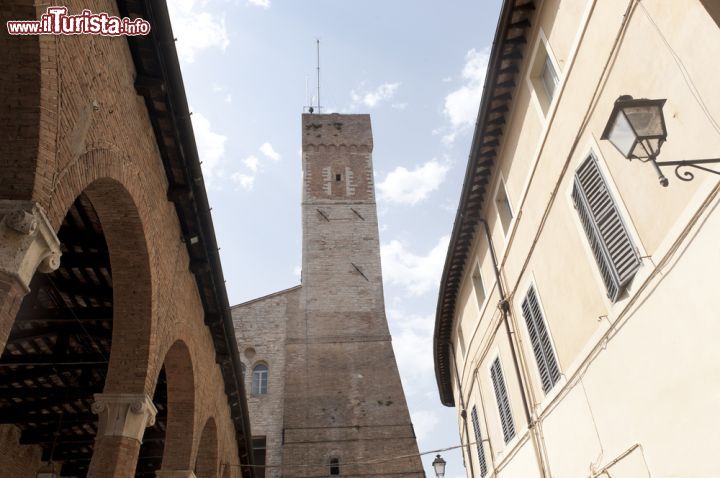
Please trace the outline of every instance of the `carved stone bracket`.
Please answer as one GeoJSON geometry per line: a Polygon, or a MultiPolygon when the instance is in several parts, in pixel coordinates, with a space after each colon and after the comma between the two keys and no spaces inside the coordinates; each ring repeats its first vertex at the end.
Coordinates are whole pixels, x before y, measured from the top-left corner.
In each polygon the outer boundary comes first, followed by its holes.
{"type": "Polygon", "coordinates": [[[196,478],[194,471],[190,470],[181,470],[183,471],[175,470],[160,470],[155,472],[156,478],[196,478]]]}
{"type": "Polygon", "coordinates": [[[91,408],[93,413],[99,415],[97,437],[120,436],[136,439],[141,442],[145,428],[154,425],[157,410],[149,397],[143,394],[119,394],[101,393],[94,395],[94,402],[91,408]]]}
{"type": "Polygon", "coordinates": [[[54,271],[60,266],[60,243],[42,207],[37,203],[28,201],[0,200],[0,271],[16,279],[28,293],[30,282],[36,271],[47,273],[54,271]]]}

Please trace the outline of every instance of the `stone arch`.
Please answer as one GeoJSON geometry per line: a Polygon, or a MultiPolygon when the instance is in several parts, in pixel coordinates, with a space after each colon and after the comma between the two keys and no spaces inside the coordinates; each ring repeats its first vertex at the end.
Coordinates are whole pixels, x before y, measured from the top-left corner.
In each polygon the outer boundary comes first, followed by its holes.
{"type": "MultiPolygon", "coordinates": [[[[0,37],[0,48],[4,53],[0,59],[0,135],[12,141],[0,141],[0,169],[4,172],[0,177],[0,197],[6,199],[37,200],[43,202],[47,198],[42,192],[55,162],[54,152],[56,143],[58,91],[57,58],[57,38],[51,35],[33,35],[13,36],[3,33],[0,37]]],[[[36,19],[45,6],[31,0],[17,0],[2,7],[3,19],[36,19]]]]}
{"type": "Polygon", "coordinates": [[[210,417],[206,422],[201,435],[197,453],[194,472],[197,478],[217,478],[219,464],[218,451],[217,427],[213,417],[210,417]]]}
{"type": "Polygon", "coordinates": [[[162,466],[162,471],[183,470],[192,470],[191,461],[195,433],[195,376],[193,368],[193,362],[189,348],[183,340],[176,340],[165,355],[163,366],[167,382],[167,425],[165,435],[165,444],[163,453],[162,466]]]}

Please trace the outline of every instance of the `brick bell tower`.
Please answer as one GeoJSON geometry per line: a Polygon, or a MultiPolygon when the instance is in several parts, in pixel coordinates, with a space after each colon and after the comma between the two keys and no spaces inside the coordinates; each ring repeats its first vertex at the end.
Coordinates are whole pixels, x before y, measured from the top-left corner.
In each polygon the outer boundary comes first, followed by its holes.
{"type": "Polygon", "coordinates": [[[369,115],[303,114],[302,119],[303,202],[302,207],[303,241],[302,282],[297,313],[287,319],[283,430],[283,477],[348,476],[379,476],[424,477],[420,457],[391,460],[376,464],[365,464],[370,461],[417,454],[418,450],[392,347],[384,308],[377,215],[374,191],[372,159],[373,142],[369,115]]]}

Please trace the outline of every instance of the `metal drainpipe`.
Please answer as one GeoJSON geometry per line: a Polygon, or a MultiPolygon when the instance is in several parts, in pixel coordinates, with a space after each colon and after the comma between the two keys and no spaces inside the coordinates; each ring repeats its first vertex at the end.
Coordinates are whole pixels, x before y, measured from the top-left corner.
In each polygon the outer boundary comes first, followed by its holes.
{"type": "Polygon", "coordinates": [[[497,286],[500,297],[500,307],[511,352],[514,367],[522,399],[523,407],[528,425],[536,457],[538,459],[543,477],[551,476],[544,458],[544,453],[540,448],[540,444],[537,436],[535,426],[536,422],[532,418],[527,396],[527,391],[521,373],[518,356],[509,323],[510,308],[504,290],[500,277],[500,273],[493,243],[488,224],[483,217],[479,221],[483,226],[488,244],[491,257],[497,286]]]}
{"type": "Polygon", "coordinates": [[[470,470],[471,478],[475,478],[470,447],[470,437],[467,422],[467,413],[462,391],[462,387],[458,370],[454,346],[450,340],[448,343],[451,349],[451,350],[456,378],[458,385],[459,396],[462,409],[461,414],[465,431],[465,435],[467,440],[467,459],[470,466],[470,470]]]}

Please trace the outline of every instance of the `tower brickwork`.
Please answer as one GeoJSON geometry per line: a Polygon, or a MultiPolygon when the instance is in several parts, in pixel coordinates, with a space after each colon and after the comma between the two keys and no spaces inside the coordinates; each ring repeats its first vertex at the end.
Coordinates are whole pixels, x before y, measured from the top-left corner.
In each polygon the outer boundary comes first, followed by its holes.
{"type": "MultiPolygon", "coordinates": [[[[306,115],[302,117],[303,200],[302,204],[303,252],[301,288],[292,290],[292,313],[287,315],[283,362],[283,387],[282,436],[281,451],[267,449],[268,457],[282,461],[282,477],[329,476],[337,472],[342,476],[375,476],[424,477],[416,442],[394,355],[384,307],[377,213],[374,192],[372,158],[373,142],[369,115],[306,115]],[[393,459],[399,456],[413,456],[409,458],[393,459]]],[[[262,349],[262,339],[239,333],[241,350],[252,342],[256,350],[262,349]]],[[[249,305],[234,308],[239,318],[249,305]]],[[[281,476],[269,469],[267,476],[281,476]]],[[[276,294],[267,299],[278,301],[276,294]]],[[[251,399],[251,417],[255,415],[251,399]]]]}

